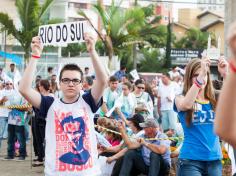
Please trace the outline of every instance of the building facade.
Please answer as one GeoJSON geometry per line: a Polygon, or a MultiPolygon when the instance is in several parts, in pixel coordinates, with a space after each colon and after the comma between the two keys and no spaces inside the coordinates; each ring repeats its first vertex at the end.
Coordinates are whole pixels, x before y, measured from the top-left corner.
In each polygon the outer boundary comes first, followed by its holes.
{"type": "Polygon", "coordinates": [[[196,1],[198,2],[198,8],[204,11],[204,10],[217,11],[223,13],[224,11],[224,1],[226,0],[200,0],[196,1]]]}

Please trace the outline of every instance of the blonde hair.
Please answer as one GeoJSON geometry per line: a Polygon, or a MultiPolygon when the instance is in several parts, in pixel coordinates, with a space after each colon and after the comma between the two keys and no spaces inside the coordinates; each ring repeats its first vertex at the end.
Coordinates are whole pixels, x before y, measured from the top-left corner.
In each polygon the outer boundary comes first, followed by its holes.
{"type": "MultiPolygon", "coordinates": [[[[201,60],[199,59],[192,59],[188,64],[186,68],[186,72],[184,78],[184,83],[183,94],[186,95],[189,90],[192,86],[192,79],[197,70],[201,68],[201,60]]],[[[204,95],[207,100],[209,100],[212,106],[213,110],[215,110],[216,106],[216,102],[214,90],[210,76],[210,72],[208,72],[207,75],[207,82],[206,86],[204,90],[204,95]]],[[[194,105],[192,109],[188,110],[186,114],[186,122],[189,127],[192,122],[193,116],[194,111],[196,110],[196,106],[194,105]]]]}

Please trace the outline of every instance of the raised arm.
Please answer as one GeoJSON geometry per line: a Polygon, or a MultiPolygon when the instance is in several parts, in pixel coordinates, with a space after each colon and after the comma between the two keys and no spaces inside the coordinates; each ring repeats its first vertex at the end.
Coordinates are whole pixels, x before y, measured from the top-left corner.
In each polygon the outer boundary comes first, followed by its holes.
{"type": "Polygon", "coordinates": [[[35,107],[38,108],[40,107],[41,101],[41,96],[39,92],[32,88],[32,84],[34,76],[36,69],[37,62],[41,55],[43,48],[40,42],[40,38],[38,37],[34,37],[32,40],[31,46],[32,52],[32,56],[26,68],[22,78],[19,85],[19,91],[26,100],[35,107]]]}
{"type": "Polygon", "coordinates": [[[216,133],[224,140],[228,142],[235,147],[236,147],[236,93],[235,89],[236,85],[236,60],[232,60],[231,65],[232,70],[225,80],[220,95],[216,111],[215,128],[216,133]]]}
{"type": "Polygon", "coordinates": [[[139,142],[132,142],[129,138],[126,132],[125,128],[122,124],[118,124],[118,127],[120,131],[122,138],[123,139],[125,144],[127,145],[128,149],[136,149],[142,146],[141,145],[139,142]]]}
{"type": "MultiPolygon", "coordinates": [[[[186,111],[192,108],[197,97],[199,93],[200,89],[201,88],[196,85],[197,84],[193,84],[191,88],[190,88],[185,96],[180,96],[176,97],[175,102],[178,110],[181,111],[186,111]]],[[[199,74],[197,78],[196,78],[198,81],[203,83],[205,80],[206,75],[207,77],[207,72],[209,68],[210,62],[210,60],[208,59],[202,59],[201,64],[201,66],[199,74]]]]}
{"type": "Polygon", "coordinates": [[[105,68],[102,64],[100,60],[99,62],[99,57],[95,49],[95,39],[91,36],[87,34],[85,34],[85,40],[87,47],[87,49],[90,54],[90,55],[95,72],[96,78],[96,80],[92,87],[91,92],[93,97],[95,101],[95,103],[98,103],[101,98],[103,94],[103,92],[107,85],[108,77],[107,73],[106,72],[105,68]]]}

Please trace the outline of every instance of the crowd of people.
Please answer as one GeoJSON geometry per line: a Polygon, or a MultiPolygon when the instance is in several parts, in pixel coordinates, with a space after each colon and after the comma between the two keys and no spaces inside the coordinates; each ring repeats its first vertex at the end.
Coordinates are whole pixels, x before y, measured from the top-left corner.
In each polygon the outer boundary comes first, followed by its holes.
{"type": "MultiPolygon", "coordinates": [[[[24,161],[27,154],[26,143],[29,138],[29,124],[31,125],[35,158],[33,163],[33,167],[45,166],[45,176],[96,175],[126,176],[143,174],[151,176],[164,176],[169,174],[174,160],[178,157],[177,167],[175,171],[178,176],[201,175],[218,176],[222,175],[222,160],[221,141],[217,134],[234,146],[236,145],[235,130],[235,109],[231,106],[235,105],[236,94],[231,90],[235,82],[236,65],[234,59],[229,64],[222,56],[218,62],[218,69],[220,77],[226,81],[218,102],[218,85],[211,80],[210,72],[211,60],[206,57],[191,60],[183,70],[177,67],[150,80],[142,78],[135,79],[125,71],[127,67],[123,66],[113,75],[109,75],[101,62],[95,49],[95,39],[87,33],[85,37],[86,46],[91,58],[95,74],[90,74],[88,66],[82,71],[77,64],[68,64],[63,67],[59,75],[53,74],[53,68],[48,68],[48,77],[44,78],[38,75],[34,80],[37,62],[40,58],[43,49],[39,37],[34,37],[31,44],[32,56],[21,79],[16,75],[15,64],[10,64],[10,73],[5,73],[1,69],[0,100],[1,105],[0,112],[0,147],[3,138],[7,138],[8,143],[6,160],[12,160],[18,156],[18,161],[24,161]],[[10,105],[29,105],[33,105],[20,108],[10,108],[10,105]],[[214,125],[216,108],[217,114],[215,129],[214,125]],[[171,151],[172,146],[178,150],[171,151]]],[[[234,55],[236,50],[235,44],[236,38],[235,34],[228,37],[229,43],[234,55]]],[[[236,30],[235,25],[232,30],[236,30]]]]}

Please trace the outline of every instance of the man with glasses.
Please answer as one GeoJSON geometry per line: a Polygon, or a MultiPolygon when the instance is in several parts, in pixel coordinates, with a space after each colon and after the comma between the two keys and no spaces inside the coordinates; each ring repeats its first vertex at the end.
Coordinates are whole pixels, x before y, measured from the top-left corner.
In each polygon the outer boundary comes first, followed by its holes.
{"type": "Polygon", "coordinates": [[[100,169],[97,161],[98,154],[93,119],[93,115],[102,103],[102,95],[107,83],[107,75],[104,68],[100,62],[96,51],[95,50],[95,41],[92,36],[85,34],[85,40],[95,71],[97,80],[89,92],[82,95],[79,91],[82,89],[83,73],[81,69],[75,64],[68,64],[63,67],[60,73],[59,79],[60,88],[63,94],[63,98],[59,99],[55,99],[51,97],[41,95],[30,86],[33,80],[33,75],[36,71],[37,60],[39,59],[43,49],[39,37],[34,37],[32,40],[32,57],[27,68],[26,69],[22,80],[20,83],[20,91],[25,98],[36,108],[38,109],[42,117],[47,117],[46,130],[45,171],[45,175],[56,176],[74,176],[81,175],[79,176],[100,175],[100,169]]]}

